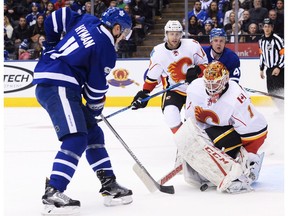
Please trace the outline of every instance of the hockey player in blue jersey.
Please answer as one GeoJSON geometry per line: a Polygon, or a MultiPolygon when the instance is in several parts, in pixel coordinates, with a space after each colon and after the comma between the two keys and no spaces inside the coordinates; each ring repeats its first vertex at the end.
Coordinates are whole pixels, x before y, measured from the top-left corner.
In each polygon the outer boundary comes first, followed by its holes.
{"type": "Polygon", "coordinates": [[[229,49],[229,48],[225,47],[226,41],[226,37],[227,37],[225,32],[224,29],[220,28],[213,28],[210,33],[210,46],[204,46],[203,48],[207,56],[208,60],[209,63],[213,61],[219,61],[224,64],[227,69],[228,69],[230,74],[229,75],[230,79],[239,83],[240,75],[241,77],[240,66],[240,60],[236,53],[229,49]]]}
{"type": "Polygon", "coordinates": [[[85,151],[88,162],[102,184],[100,191],[104,198],[104,205],[109,206],[132,203],[132,191],[118,184],[107,152],[105,148],[104,135],[102,130],[97,123],[95,117],[101,114],[105,101],[105,95],[108,89],[106,77],[114,66],[116,61],[115,42],[120,35],[129,33],[132,25],[130,17],[120,8],[111,8],[104,12],[101,21],[97,18],[88,14],[80,15],[68,8],[64,7],[52,13],[45,21],[46,40],[44,44],[45,50],[34,70],[34,78],[33,82],[36,86],[36,97],[41,106],[46,109],[51,119],[59,140],[63,142],[54,160],[50,179],[47,179],[45,193],[42,198],[45,208],[42,215],[60,215],[63,211],[65,215],[79,213],[80,201],[71,199],[63,193],[66,189],[73,176],[83,152],[85,151]],[[82,96],[87,102],[82,103],[82,96]]]}

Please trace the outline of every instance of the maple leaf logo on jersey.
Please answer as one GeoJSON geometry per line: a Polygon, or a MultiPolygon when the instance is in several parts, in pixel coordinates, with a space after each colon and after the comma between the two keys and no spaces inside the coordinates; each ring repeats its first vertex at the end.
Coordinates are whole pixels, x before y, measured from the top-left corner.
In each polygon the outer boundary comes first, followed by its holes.
{"type": "Polygon", "coordinates": [[[207,110],[202,108],[203,107],[196,106],[194,110],[196,120],[203,123],[206,123],[206,120],[210,118],[211,119],[213,123],[217,124],[221,123],[220,122],[219,118],[217,114],[211,110],[207,110]]]}
{"type": "Polygon", "coordinates": [[[169,65],[167,70],[170,74],[170,76],[172,79],[174,81],[178,83],[179,82],[186,79],[186,73],[183,72],[182,69],[185,64],[190,66],[192,64],[192,60],[189,58],[183,58],[178,61],[179,62],[174,62],[169,65]]]}

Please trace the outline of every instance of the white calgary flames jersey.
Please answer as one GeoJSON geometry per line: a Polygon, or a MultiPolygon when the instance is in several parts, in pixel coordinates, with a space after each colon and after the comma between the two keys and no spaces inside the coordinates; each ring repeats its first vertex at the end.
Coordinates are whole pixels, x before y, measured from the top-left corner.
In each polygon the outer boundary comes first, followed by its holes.
{"type": "Polygon", "coordinates": [[[187,88],[186,109],[186,118],[190,117],[196,119],[197,124],[200,128],[204,129],[208,128],[212,126],[223,126],[232,125],[237,133],[241,135],[248,134],[260,131],[267,127],[267,123],[263,115],[257,111],[251,102],[249,96],[237,83],[233,81],[229,81],[229,87],[225,93],[220,97],[216,103],[213,103],[210,98],[206,91],[203,78],[198,78],[191,83],[187,88]]]}
{"type": "MultiPolygon", "coordinates": [[[[180,82],[185,81],[186,77],[187,68],[191,65],[208,64],[208,60],[206,55],[200,44],[196,41],[192,39],[181,39],[181,44],[178,49],[170,50],[165,47],[165,43],[160,44],[154,47],[153,51],[151,53],[149,69],[147,73],[147,78],[144,82],[149,83],[149,80],[153,82],[157,80],[159,82],[162,78],[162,83],[164,87],[170,86],[180,82]]],[[[186,94],[187,85],[182,85],[174,89],[174,91],[177,90],[186,94]]]]}

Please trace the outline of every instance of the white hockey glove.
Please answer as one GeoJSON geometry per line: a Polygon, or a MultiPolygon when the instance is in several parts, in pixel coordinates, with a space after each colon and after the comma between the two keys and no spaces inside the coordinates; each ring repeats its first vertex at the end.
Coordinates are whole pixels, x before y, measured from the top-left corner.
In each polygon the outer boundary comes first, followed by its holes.
{"type": "Polygon", "coordinates": [[[246,177],[248,177],[250,184],[251,184],[257,181],[259,177],[259,174],[261,169],[264,156],[264,152],[260,154],[260,155],[249,152],[248,153],[244,147],[241,147],[239,153],[238,157],[238,161],[241,165],[243,170],[246,177]]]}

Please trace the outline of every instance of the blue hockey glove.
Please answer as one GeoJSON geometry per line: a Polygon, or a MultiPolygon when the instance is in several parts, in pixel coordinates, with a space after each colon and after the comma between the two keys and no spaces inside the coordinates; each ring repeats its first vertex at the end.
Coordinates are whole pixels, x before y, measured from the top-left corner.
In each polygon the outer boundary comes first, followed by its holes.
{"type": "Polygon", "coordinates": [[[86,105],[87,109],[91,112],[94,117],[99,116],[102,112],[104,107],[105,101],[106,98],[105,98],[98,103],[90,104],[86,103],[86,105]]]}
{"type": "Polygon", "coordinates": [[[42,44],[43,48],[43,50],[45,53],[53,49],[57,44],[57,42],[52,42],[44,41],[42,42],[43,46],[42,44]]]}
{"type": "Polygon", "coordinates": [[[143,91],[139,91],[134,98],[131,104],[131,106],[132,110],[136,110],[140,108],[145,108],[147,106],[148,102],[149,101],[141,102],[142,99],[149,97],[149,91],[147,90],[141,90],[143,91]]]}

